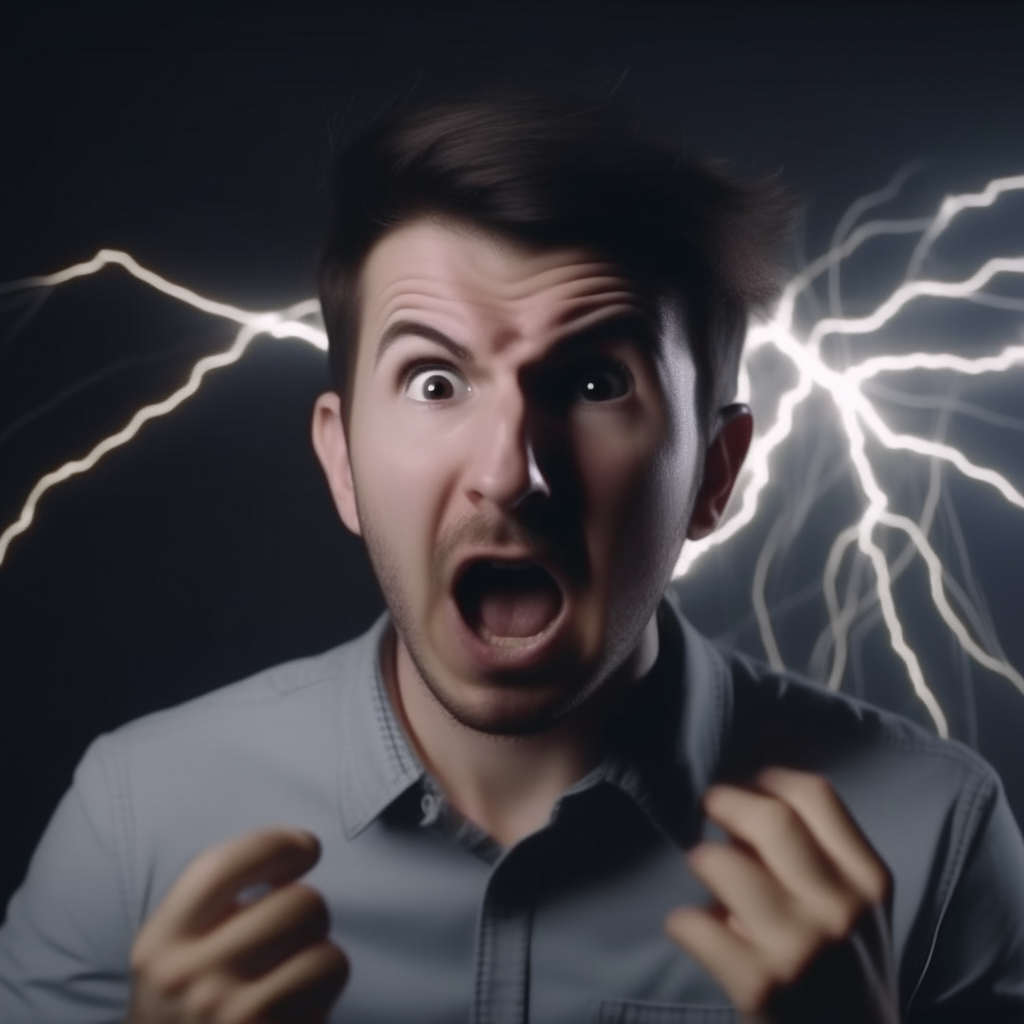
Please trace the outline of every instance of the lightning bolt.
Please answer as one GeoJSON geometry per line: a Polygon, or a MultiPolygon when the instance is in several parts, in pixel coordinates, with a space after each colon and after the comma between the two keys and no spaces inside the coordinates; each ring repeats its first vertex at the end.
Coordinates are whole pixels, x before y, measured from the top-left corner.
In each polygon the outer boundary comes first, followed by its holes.
{"type": "MultiPolygon", "coordinates": [[[[883,189],[855,202],[836,227],[830,248],[787,282],[772,318],[750,324],[739,377],[738,400],[749,401],[759,385],[754,360],[768,350],[783,358],[797,379],[780,394],[767,427],[755,437],[742,475],[721,527],[707,538],[684,546],[673,577],[685,577],[709,550],[725,543],[755,522],[772,482],[770,467],[793,434],[798,410],[815,394],[827,398],[848,458],[846,467],[862,498],[859,515],[836,533],[822,570],[821,587],[830,623],[812,658],[830,647],[833,655],[826,685],[837,690],[842,680],[850,647],[850,629],[867,604],[877,604],[894,654],[901,660],[914,692],[941,735],[948,736],[948,721],[906,636],[894,594],[893,582],[916,557],[924,564],[932,606],[968,656],[1024,692],[1024,677],[1009,661],[944,566],[928,535],[942,491],[940,468],[944,466],[1023,510],[1024,496],[1017,485],[992,468],[977,464],[945,441],[892,431],[865,390],[865,384],[883,375],[924,372],[973,376],[1009,372],[1024,364],[1024,344],[1008,344],[998,353],[972,358],[950,353],[925,351],[867,357],[841,368],[829,356],[824,342],[830,338],[873,337],[921,302],[974,302],[1024,312],[1024,301],[991,294],[985,289],[1000,275],[1024,275],[1024,257],[993,257],[962,280],[944,281],[919,277],[936,243],[962,213],[991,207],[1005,194],[1024,190],[1024,175],[991,180],[980,192],[946,196],[932,217],[858,222],[870,210],[893,199],[917,168],[906,168],[883,189]],[[868,314],[842,316],[840,272],[846,260],[872,239],[919,235],[901,283],[868,314]],[[893,510],[869,451],[869,442],[896,457],[926,459],[930,468],[929,489],[919,521],[893,510]],[[796,310],[821,276],[827,275],[830,313],[801,329],[796,310]],[[877,539],[885,530],[903,535],[908,545],[891,561],[877,539]],[[855,549],[863,560],[852,567],[844,599],[840,600],[838,583],[844,560],[855,549]],[[874,578],[870,602],[859,599],[860,582],[868,568],[874,578]],[[962,614],[954,610],[947,593],[953,589],[962,614]]],[[[238,363],[258,335],[328,348],[315,298],[280,310],[250,311],[215,300],[167,280],[120,251],[102,250],[92,259],[57,272],[0,285],[0,295],[36,294],[32,313],[57,286],[117,266],[150,287],[197,310],[239,325],[230,347],[196,361],[186,382],[161,401],[139,408],[121,429],[97,442],[88,452],[43,475],[30,490],[16,519],[0,535],[0,567],[13,541],[31,528],[39,501],[62,482],[89,471],[104,457],[133,440],[148,422],[168,415],[197,393],[209,373],[238,363]]],[[[766,581],[787,533],[784,515],[768,531],[753,573],[752,602],[763,646],[773,666],[785,667],[765,595],[766,581]]],[[[815,497],[804,494],[804,509],[815,497]]],[[[993,422],[1010,418],[989,414],[993,422]]]]}
{"type": "Polygon", "coordinates": [[[280,339],[298,339],[326,351],[328,338],[322,329],[306,322],[304,318],[319,317],[320,309],[317,299],[308,299],[281,311],[259,312],[245,310],[208,298],[164,278],[139,264],[129,254],[116,250],[102,250],[92,259],[49,275],[26,278],[0,286],[0,295],[36,289],[50,289],[75,279],[94,274],[108,266],[119,266],[147,285],[202,312],[237,323],[240,327],[230,347],[221,353],[203,357],[194,365],[186,383],[161,401],[139,408],[122,429],[103,439],[81,458],[69,461],[40,478],[32,488],[16,520],[0,534],[0,566],[5,559],[10,545],[14,539],[28,530],[34,519],[39,500],[60,483],[89,471],[106,455],[133,440],[147,422],[168,415],[196,393],[209,373],[232,365],[240,360],[253,340],[262,333],[280,339]]]}
{"type": "MultiPolygon", "coordinates": [[[[822,353],[822,342],[831,335],[875,335],[907,307],[923,299],[963,300],[992,299],[982,291],[998,274],[1024,274],[1024,257],[990,259],[967,278],[954,282],[915,279],[933,246],[961,212],[990,207],[1005,193],[1024,190],[1024,175],[993,180],[980,192],[946,197],[933,218],[897,221],[873,220],[848,232],[838,231],[831,248],[787,283],[772,320],[750,325],[739,382],[739,400],[749,400],[752,389],[751,356],[768,345],[788,360],[797,372],[797,382],[780,397],[775,421],[753,443],[732,511],[716,534],[685,546],[675,570],[676,578],[684,576],[704,553],[734,536],[754,521],[770,479],[769,460],[793,432],[795,411],[816,390],[830,398],[846,441],[851,468],[865,502],[860,518],[839,532],[825,562],[823,585],[836,657],[827,683],[835,690],[841,681],[853,612],[839,606],[835,583],[844,554],[855,542],[875,573],[875,593],[893,650],[903,663],[915,693],[929,713],[940,735],[948,736],[948,724],[940,704],[926,682],[918,657],[907,641],[893,595],[891,566],[874,536],[880,527],[903,532],[927,568],[930,596],[937,613],[968,655],[986,668],[1006,678],[1024,694],[1024,678],[1003,656],[984,649],[953,609],[947,596],[942,562],[918,522],[889,510],[889,497],[880,485],[867,451],[867,433],[892,452],[910,453],[947,463],[968,478],[991,487],[1012,505],[1024,509],[1024,495],[996,470],[976,465],[955,447],[920,437],[893,433],[863,390],[864,383],[880,374],[929,370],[975,375],[1005,371],[1024,363],[1024,345],[1008,345],[997,355],[971,359],[952,354],[923,352],[869,358],[841,370],[830,366],[822,353]],[[801,336],[795,325],[797,301],[823,273],[830,272],[832,306],[838,306],[835,270],[867,241],[878,236],[921,233],[909,262],[905,281],[869,314],[861,317],[832,316],[819,319],[801,336]]],[[[771,663],[784,668],[763,592],[767,571],[783,530],[781,519],[769,533],[754,571],[753,604],[763,645],[771,663]]],[[[858,214],[871,207],[872,196],[854,206],[858,214]]],[[[1021,308],[1022,304],[1013,300],[997,303],[1004,308],[1021,308]]],[[[894,191],[892,187],[877,196],[884,201],[894,191]]]]}

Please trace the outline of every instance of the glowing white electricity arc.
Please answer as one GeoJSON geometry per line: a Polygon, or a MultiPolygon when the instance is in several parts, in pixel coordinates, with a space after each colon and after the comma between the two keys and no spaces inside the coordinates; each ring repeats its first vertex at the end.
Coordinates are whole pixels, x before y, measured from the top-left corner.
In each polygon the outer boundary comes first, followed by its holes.
{"type": "Polygon", "coordinates": [[[989,207],[1001,196],[1007,192],[1024,190],[1024,174],[991,180],[981,192],[948,196],[943,201],[938,212],[923,234],[910,259],[907,270],[907,277],[912,278],[917,276],[935,242],[959,214],[970,209],[981,209],[989,207]]]}
{"type": "Polygon", "coordinates": [[[296,338],[326,351],[326,333],[312,325],[302,322],[301,318],[319,314],[319,303],[314,299],[304,300],[284,310],[268,312],[252,312],[210,299],[165,279],[138,264],[129,254],[114,250],[101,250],[93,259],[50,275],[28,278],[0,286],[0,294],[32,288],[52,287],[77,278],[93,274],[109,264],[119,265],[135,277],[161,292],[204,312],[233,321],[242,325],[231,346],[222,353],[203,357],[193,367],[187,382],[163,400],[139,409],[122,429],[100,441],[82,458],[69,461],[40,478],[31,490],[16,520],[0,534],[0,566],[4,561],[11,542],[29,529],[34,519],[39,499],[58,484],[89,471],[106,455],[131,441],[147,422],[167,415],[196,393],[209,372],[237,363],[256,336],[266,334],[278,338],[296,338]]]}
{"type": "MultiPolygon", "coordinates": [[[[914,690],[943,736],[949,732],[944,713],[925,680],[918,658],[905,639],[892,591],[890,566],[873,536],[879,527],[904,532],[927,567],[931,598],[936,610],[967,653],[980,664],[1012,681],[1024,694],[1024,678],[1011,664],[981,647],[950,605],[944,589],[942,563],[926,537],[935,501],[920,523],[888,510],[888,498],[876,479],[866,448],[868,434],[887,449],[948,463],[969,479],[985,484],[1013,505],[1024,508],[1024,494],[996,470],[976,465],[954,446],[890,430],[863,390],[864,383],[880,374],[928,371],[973,375],[1005,371],[1024,363],[1024,345],[1009,346],[997,355],[970,359],[946,352],[874,356],[842,371],[829,366],[822,353],[822,342],[831,335],[855,336],[876,333],[910,304],[922,299],[971,300],[1006,309],[1023,309],[1022,302],[982,291],[998,274],[1024,274],[1024,257],[993,257],[963,281],[920,280],[917,276],[934,245],[959,214],[992,206],[1005,193],[1024,189],[1024,175],[993,180],[980,192],[945,197],[935,217],[906,220],[876,220],[855,226],[863,212],[893,198],[912,170],[898,174],[886,188],[854,203],[837,227],[831,248],[787,282],[772,320],[751,325],[740,370],[738,399],[749,400],[752,384],[750,357],[766,345],[787,359],[797,372],[796,382],[779,397],[774,421],[754,441],[730,511],[718,532],[684,547],[673,576],[685,575],[705,552],[727,541],[756,518],[760,499],[769,483],[769,460],[793,432],[796,411],[815,389],[831,398],[847,442],[852,469],[867,503],[859,519],[839,532],[826,559],[823,584],[835,653],[829,686],[838,687],[853,615],[839,606],[835,585],[843,555],[855,542],[874,570],[877,597],[893,651],[903,661],[914,690]],[[800,338],[794,324],[797,303],[820,276],[828,271],[832,309],[839,310],[838,267],[871,238],[920,233],[903,283],[866,317],[822,317],[800,338]]],[[[90,471],[103,457],[132,440],[146,423],[169,414],[197,392],[209,372],[237,363],[257,335],[300,340],[325,351],[328,342],[322,329],[304,320],[319,315],[319,305],[313,298],[279,311],[253,312],[212,299],[163,278],[119,250],[102,250],[92,259],[54,273],[0,285],[0,294],[53,288],[115,264],[149,286],[200,311],[240,325],[232,345],[222,353],[204,357],[195,364],[186,383],[161,401],[139,409],[120,430],[100,441],[88,453],[44,475],[33,485],[17,519],[0,534],[0,566],[13,540],[31,527],[39,500],[61,482],[90,471]]],[[[770,563],[782,535],[781,526],[770,533],[755,570],[753,602],[764,645],[773,663],[783,665],[772,629],[763,590],[770,563]]]]}
{"type": "Polygon", "coordinates": [[[158,291],[203,312],[254,328],[256,333],[271,333],[278,337],[296,337],[326,351],[327,340],[324,332],[312,326],[297,322],[299,318],[319,314],[320,308],[316,299],[307,299],[283,311],[254,312],[211,299],[166,279],[141,265],[127,253],[118,250],[102,249],[92,259],[51,274],[25,278],[0,285],[0,295],[37,288],[51,288],[82,277],[90,276],[110,265],[120,266],[134,277],[158,291]],[[279,333],[285,325],[289,333],[279,333]]]}
{"type": "MultiPolygon", "coordinates": [[[[750,394],[751,376],[747,364],[752,354],[767,344],[789,358],[798,370],[798,382],[780,397],[776,418],[767,431],[754,440],[738,490],[738,505],[715,534],[684,547],[674,573],[677,578],[686,574],[702,554],[735,535],[755,518],[760,498],[769,481],[768,459],[792,432],[794,411],[817,385],[835,402],[850,446],[851,461],[868,504],[859,522],[841,532],[826,563],[824,586],[827,601],[834,588],[837,559],[854,538],[874,569],[879,603],[894,652],[902,659],[914,688],[942,736],[949,734],[945,716],[925,680],[917,657],[906,641],[895,607],[887,562],[872,533],[879,524],[905,531],[928,567],[930,593],[937,612],[970,656],[983,665],[1007,678],[1024,693],[1024,678],[1011,664],[982,650],[950,606],[943,587],[941,561],[914,521],[885,511],[886,498],[876,480],[866,455],[860,419],[884,446],[950,462],[967,477],[989,484],[1013,504],[1024,508],[1024,497],[1003,475],[976,465],[951,446],[890,431],[860,388],[864,381],[880,373],[931,369],[975,374],[1005,370],[1024,361],[1024,346],[1009,346],[998,356],[970,360],[950,354],[927,353],[877,357],[843,371],[830,370],[821,357],[821,342],[831,334],[853,335],[875,333],[912,302],[921,298],[958,299],[975,297],[998,274],[1024,274],[1024,258],[992,258],[967,279],[957,282],[907,280],[867,317],[827,317],[814,324],[805,339],[798,341],[793,326],[797,301],[817,277],[843,261],[870,238],[923,231],[912,258],[908,278],[918,271],[937,240],[960,212],[991,206],[1003,193],[1024,189],[1024,176],[995,180],[979,193],[946,197],[934,220],[875,221],[859,226],[845,238],[837,231],[837,243],[786,284],[772,321],[750,327],[739,381],[741,400],[750,394]]],[[[762,594],[766,573],[765,552],[776,538],[770,532],[755,570],[752,599],[764,647],[772,663],[782,663],[762,594]]],[[[845,657],[845,633],[852,620],[828,605],[838,655],[845,657]]]]}

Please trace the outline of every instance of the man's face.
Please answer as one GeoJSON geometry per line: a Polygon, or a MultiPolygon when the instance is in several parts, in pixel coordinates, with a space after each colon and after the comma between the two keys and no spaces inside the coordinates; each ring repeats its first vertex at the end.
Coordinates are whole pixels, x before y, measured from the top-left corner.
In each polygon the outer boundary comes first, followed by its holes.
{"type": "Polygon", "coordinates": [[[581,249],[530,250],[461,225],[423,218],[390,232],[370,251],[361,279],[361,318],[348,432],[319,449],[343,520],[364,538],[398,633],[422,680],[446,709],[466,726],[492,733],[527,733],[543,729],[586,701],[628,658],[648,624],[668,581],[685,535],[703,462],[692,357],[668,304],[656,302],[615,266],[581,249]]]}

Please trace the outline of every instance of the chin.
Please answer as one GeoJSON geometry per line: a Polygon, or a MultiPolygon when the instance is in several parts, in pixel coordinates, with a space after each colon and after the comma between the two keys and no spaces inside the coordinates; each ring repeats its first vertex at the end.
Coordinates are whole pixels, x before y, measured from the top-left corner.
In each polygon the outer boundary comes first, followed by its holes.
{"type": "Polygon", "coordinates": [[[495,736],[527,736],[536,735],[555,727],[583,703],[584,698],[576,687],[566,692],[564,684],[556,689],[550,685],[492,680],[476,680],[453,686],[448,682],[442,682],[422,665],[417,665],[420,676],[434,697],[456,722],[474,731],[495,736]]]}

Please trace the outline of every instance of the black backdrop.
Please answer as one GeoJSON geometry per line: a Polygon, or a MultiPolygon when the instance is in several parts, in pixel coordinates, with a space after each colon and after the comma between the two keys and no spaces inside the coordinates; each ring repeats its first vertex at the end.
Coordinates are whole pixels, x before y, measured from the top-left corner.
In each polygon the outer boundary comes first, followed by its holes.
{"type": "MultiPolygon", "coordinates": [[[[0,37],[0,281],[56,270],[108,247],[123,249],[168,278],[247,308],[274,308],[310,295],[326,205],[323,177],[330,137],[397,96],[431,97],[495,82],[566,85],[619,95],[753,173],[778,169],[807,202],[802,242],[818,252],[845,206],[912,158],[929,157],[974,183],[1024,169],[1024,69],[1014,5],[653,4],[633,3],[112,5],[90,3],[6,5],[0,37]]],[[[87,741],[103,730],[282,660],[337,643],[366,627],[382,606],[361,549],[338,525],[306,441],[308,408],[327,378],[322,354],[300,345],[260,340],[239,366],[214,376],[181,413],[147,427],[140,440],[44,498],[32,529],[13,543],[0,571],[0,901],[18,884],[33,846],[87,741]]],[[[110,272],[59,289],[31,321],[13,332],[26,307],[3,306],[0,348],[0,529],[12,521],[36,478],[122,425],[134,409],[180,385],[197,356],[226,347],[231,329],[110,272]]],[[[975,742],[1001,771],[1019,818],[1024,817],[1023,698],[1002,680],[979,682],[975,742]]],[[[1020,525],[1007,518],[987,592],[1008,653],[1021,666],[1019,570],[1020,525]]],[[[725,621],[750,599],[745,588],[718,587],[710,618],[725,621]]]]}

